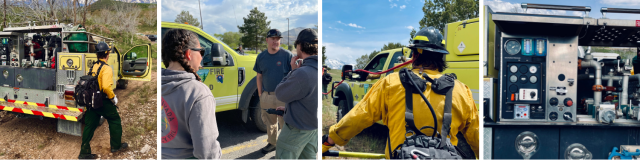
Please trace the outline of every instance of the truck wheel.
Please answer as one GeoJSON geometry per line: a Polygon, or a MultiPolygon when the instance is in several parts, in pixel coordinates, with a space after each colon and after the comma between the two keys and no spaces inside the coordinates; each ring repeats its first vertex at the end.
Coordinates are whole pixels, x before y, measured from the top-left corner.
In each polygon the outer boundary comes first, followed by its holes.
{"type": "Polygon", "coordinates": [[[263,121],[261,117],[261,110],[262,112],[259,102],[253,110],[252,108],[251,115],[252,113],[251,118],[253,121],[257,129],[261,131],[266,133],[267,131],[267,126],[263,121]]]}
{"type": "Polygon", "coordinates": [[[121,79],[117,81],[117,85],[116,85],[118,89],[126,89],[128,85],[128,81],[123,79],[121,79]]]}
{"type": "Polygon", "coordinates": [[[337,116],[336,121],[337,119],[336,123],[340,121],[349,111],[350,110],[347,105],[348,101],[343,99],[341,100],[340,100],[338,104],[339,104],[338,109],[336,113],[337,116]]]}

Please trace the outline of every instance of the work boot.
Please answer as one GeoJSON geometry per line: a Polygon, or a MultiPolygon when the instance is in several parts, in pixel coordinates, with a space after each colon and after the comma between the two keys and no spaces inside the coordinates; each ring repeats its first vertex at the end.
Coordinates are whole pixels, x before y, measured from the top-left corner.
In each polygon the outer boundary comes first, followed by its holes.
{"type": "Polygon", "coordinates": [[[268,145],[261,149],[261,150],[263,154],[267,154],[268,153],[276,150],[276,146],[269,143],[268,145]]]}
{"type": "Polygon", "coordinates": [[[120,149],[113,149],[112,147],[111,152],[114,153],[118,151],[123,150],[127,148],[128,148],[128,144],[126,143],[122,143],[120,149]]]}
{"type": "Polygon", "coordinates": [[[85,155],[79,155],[78,159],[96,159],[97,157],[97,155],[95,154],[87,154],[85,155]]]}

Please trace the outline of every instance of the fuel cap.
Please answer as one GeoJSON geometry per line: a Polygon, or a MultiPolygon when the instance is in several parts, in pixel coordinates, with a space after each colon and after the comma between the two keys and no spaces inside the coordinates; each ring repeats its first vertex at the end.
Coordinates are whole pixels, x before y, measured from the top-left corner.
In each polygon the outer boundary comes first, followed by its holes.
{"type": "Polygon", "coordinates": [[[516,151],[524,158],[522,159],[530,159],[538,150],[538,143],[539,143],[537,135],[535,133],[528,131],[526,131],[521,133],[516,137],[515,144],[516,151]]]}
{"type": "Polygon", "coordinates": [[[592,159],[592,155],[590,151],[588,151],[586,147],[584,145],[577,143],[573,143],[575,144],[571,144],[565,151],[565,159],[574,160],[588,160],[592,159]]]}

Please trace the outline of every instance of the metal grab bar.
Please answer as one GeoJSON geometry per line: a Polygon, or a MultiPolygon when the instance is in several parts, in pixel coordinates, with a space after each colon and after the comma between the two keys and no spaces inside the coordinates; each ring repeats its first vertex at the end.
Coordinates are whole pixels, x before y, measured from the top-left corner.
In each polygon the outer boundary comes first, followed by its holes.
{"type": "Polygon", "coordinates": [[[524,10],[526,14],[526,12],[528,8],[537,9],[542,9],[561,10],[577,11],[581,11],[585,12],[585,17],[588,17],[588,13],[591,11],[591,7],[589,6],[574,6],[562,5],[558,5],[538,4],[528,3],[524,3],[520,5],[524,10]]]}
{"type": "Polygon", "coordinates": [[[602,7],[600,11],[603,15],[603,18],[606,18],[606,14],[607,12],[612,13],[625,13],[636,14],[640,14],[640,9],[621,8],[614,8],[602,7]]]}

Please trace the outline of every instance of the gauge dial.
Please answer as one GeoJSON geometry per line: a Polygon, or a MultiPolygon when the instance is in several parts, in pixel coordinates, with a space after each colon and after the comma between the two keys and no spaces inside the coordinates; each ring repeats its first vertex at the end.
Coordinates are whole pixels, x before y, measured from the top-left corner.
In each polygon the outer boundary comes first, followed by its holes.
{"type": "Polygon", "coordinates": [[[529,71],[531,73],[536,73],[537,71],[537,67],[535,66],[530,66],[529,71]]]}
{"type": "Polygon", "coordinates": [[[517,82],[518,79],[517,76],[513,75],[510,77],[510,81],[513,83],[517,82]]]}
{"type": "Polygon", "coordinates": [[[521,49],[521,45],[519,41],[515,40],[508,40],[505,44],[505,48],[506,52],[510,55],[515,55],[519,53],[521,49]]]}
{"type": "Polygon", "coordinates": [[[535,76],[531,76],[529,79],[531,83],[536,83],[537,81],[537,77],[535,76]]]}
{"type": "Polygon", "coordinates": [[[510,68],[510,70],[512,73],[516,73],[518,69],[518,67],[514,65],[513,64],[510,68]]]}

